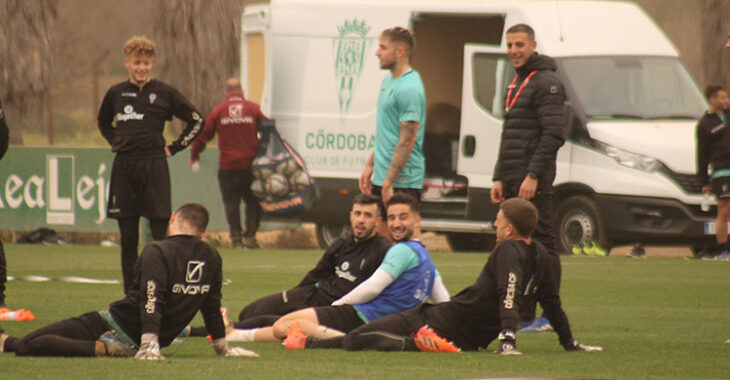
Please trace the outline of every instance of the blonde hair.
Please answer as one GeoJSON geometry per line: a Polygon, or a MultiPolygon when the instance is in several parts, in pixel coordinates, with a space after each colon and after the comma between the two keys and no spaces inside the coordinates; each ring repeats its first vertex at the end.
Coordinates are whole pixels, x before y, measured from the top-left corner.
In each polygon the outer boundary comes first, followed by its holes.
{"type": "Polygon", "coordinates": [[[414,35],[408,29],[398,26],[384,30],[381,34],[381,37],[386,38],[392,42],[396,42],[404,44],[406,49],[406,52],[409,56],[415,45],[414,35]]]}
{"type": "Polygon", "coordinates": [[[156,52],[156,47],[155,43],[144,36],[134,36],[124,43],[123,49],[125,56],[129,57],[139,55],[144,55],[154,57],[156,52]]]}

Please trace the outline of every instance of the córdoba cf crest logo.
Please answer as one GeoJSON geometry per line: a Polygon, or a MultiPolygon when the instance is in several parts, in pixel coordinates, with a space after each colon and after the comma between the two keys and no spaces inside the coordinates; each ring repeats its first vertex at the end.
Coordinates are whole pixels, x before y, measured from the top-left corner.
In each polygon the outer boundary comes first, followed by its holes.
{"type": "Polygon", "coordinates": [[[372,40],[367,38],[367,34],[371,28],[365,22],[354,19],[351,21],[345,21],[343,25],[337,27],[339,32],[339,37],[334,39],[335,67],[336,84],[338,92],[340,115],[347,113],[365,61],[367,51],[372,43],[372,40]]]}

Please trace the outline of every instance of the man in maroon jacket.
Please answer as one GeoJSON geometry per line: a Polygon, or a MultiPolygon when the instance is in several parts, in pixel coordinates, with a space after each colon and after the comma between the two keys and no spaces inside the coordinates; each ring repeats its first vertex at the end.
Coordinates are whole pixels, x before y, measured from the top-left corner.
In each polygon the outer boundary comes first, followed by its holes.
{"type": "Polygon", "coordinates": [[[258,105],[244,99],[239,79],[231,78],[226,81],[225,90],[226,100],[215,107],[207,117],[204,130],[193,143],[191,150],[190,166],[199,161],[199,155],[205,148],[207,142],[218,132],[219,136],[218,143],[220,153],[218,179],[230,233],[231,247],[259,248],[255,238],[259,223],[261,208],[251,190],[253,178],[251,167],[258,145],[257,131],[259,123],[267,118],[262,114],[258,105]],[[242,230],[240,218],[240,204],[242,198],[245,204],[246,228],[242,238],[242,230]]]}

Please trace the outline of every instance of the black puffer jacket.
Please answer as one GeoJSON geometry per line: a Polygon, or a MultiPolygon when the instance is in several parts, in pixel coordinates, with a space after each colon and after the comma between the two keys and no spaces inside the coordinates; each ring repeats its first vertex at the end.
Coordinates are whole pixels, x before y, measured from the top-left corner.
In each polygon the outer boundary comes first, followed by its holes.
{"type": "Polygon", "coordinates": [[[709,184],[708,172],[708,165],[712,164],[713,172],[723,169],[730,169],[730,131],[730,112],[725,111],[726,119],[729,122],[723,122],[717,114],[706,112],[699,121],[697,127],[697,159],[698,169],[697,173],[702,185],[709,184]]]}
{"type": "Polygon", "coordinates": [[[555,176],[557,152],[564,142],[564,105],[565,94],[564,89],[555,72],[557,68],[555,61],[550,57],[534,53],[523,66],[517,69],[518,77],[512,92],[513,100],[522,83],[532,71],[539,70],[530,79],[513,106],[505,116],[498,158],[492,180],[506,182],[521,181],[529,173],[534,173],[539,180],[539,184],[552,184],[555,176]]]}

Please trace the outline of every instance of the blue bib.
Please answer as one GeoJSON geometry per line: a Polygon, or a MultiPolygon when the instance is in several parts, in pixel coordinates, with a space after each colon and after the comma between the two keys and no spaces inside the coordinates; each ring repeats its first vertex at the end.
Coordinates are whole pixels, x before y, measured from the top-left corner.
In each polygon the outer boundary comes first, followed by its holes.
{"type": "Polygon", "coordinates": [[[430,296],[433,287],[435,276],[435,267],[425,247],[419,241],[408,241],[397,244],[405,244],[415,252],[418,256],[419,263],[401,274],[397,279],[387,287],[374,299],[366,303],[352,306],[357,310],[359,316],[366,322],[409,309],[424,303],[430,296]]]}

